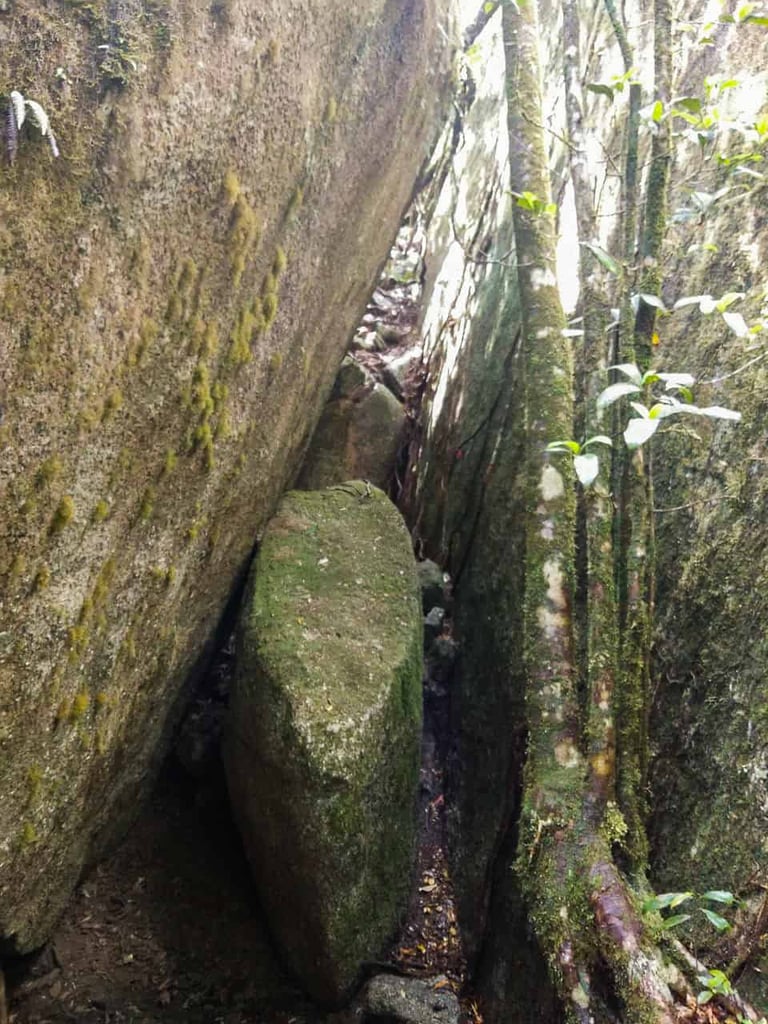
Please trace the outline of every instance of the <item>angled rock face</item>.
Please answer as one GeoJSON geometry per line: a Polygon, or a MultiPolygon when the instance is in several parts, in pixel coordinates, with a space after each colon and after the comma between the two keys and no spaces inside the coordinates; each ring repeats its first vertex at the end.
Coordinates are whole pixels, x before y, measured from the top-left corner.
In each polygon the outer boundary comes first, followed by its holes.
{"type": "Polygon", "coordinates": [[[62,155],[56,160],[33,125],[23,125],[14,164],[0,168],[0,946],[25,952],[44,941],[82,871],[120,834],[151,785],[184,682],[210,642],[223,608],[278,497],[295,473],[306,444],[440,119],[448,79],[447,6],[432,0],[270,0],[203,3],[60,3],[15,0],[0,6],[0,104],[18,88],[48,111],[62,155]]]}
{"type": "Polygon", "coordinates": [[[272,929],[286,961],[307,991],[322,1003],[337,1003],[353,983],[362,961],[377,956],[395,930],[407,899],[415,832],[415,796],[418,779],[421,720],[421,618],[414,561],[407,532],[398,511],[381,492],[356,482],[318,492],[292,492],[285,497],[267,528],[248,588],[240,623],[236,677],[224,755],[233,805],[272,929]]]}

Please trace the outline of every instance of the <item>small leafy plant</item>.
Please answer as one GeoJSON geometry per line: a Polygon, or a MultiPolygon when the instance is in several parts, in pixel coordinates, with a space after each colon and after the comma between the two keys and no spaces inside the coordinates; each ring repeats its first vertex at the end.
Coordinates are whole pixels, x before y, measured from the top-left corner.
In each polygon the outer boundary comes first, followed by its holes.
{"type": "Polygon", "coordinates": [[[10,94],[5,116],[4,131],[6,150],[9,163],[13,164],[17,154],[19,142],[19,135],[25,123],[29,123],[35,126],[43,137],[47,139],[54,157],[59,157],[59,151],[55,136],[50,126],[50,121],[48,115],[42,106],[34,100],[26,99],[21,92],[14,90],[10,94]]]}
{"type": "MultiPolygon", "coordinates": [[[[643,397],[646,401],[631,400],[630,405],[637,415],[629,419],[622,436],[628,449],[635,449],[646,443],[656,432],[663,420],[678,414],[694,415],[737,422],[741,420],[741,413],[719,406],[700,407],[694,404],[691,389],[696,379],[688,373],[667,373],[651,370],[643,374],[633,362],[609,367],[627,378],[608,385],[597,397],[597,409],[599,415],[620,399],[635,395],[643,397]],[[650,389],[656,384],[664,384],[664,393],[654,399],[650,389]]],[[[552,442],[545,449],[550,452],[570,452],[574,458],[574,469],[581,486],[588,487],[596,480],[599,470],[598,454],[585,450],[596,444],[611,446],[612,440],[604,435],[596,435],[580,443],[573,440],[560,440],[552,442]]]]}
{"type": "Polygon", "coordinates": [[[731,995],[733,991],[731,983],[727,976],[723,971],[716,969],[708,969],[706,973],[698,976],[698,981],[703,987],[697,997],[698,1004],[704,1004],[708,1002],[716,995],[731,995]]]}
{"type": "MultiPolygon", "coordinates": [[[[692,891],[663,893],[651,897],[644,902],[642,908],[643,913],[673,909],[689,903],[699,904],[692,909],[698,909],[720,934],[730,930],[731,925],[722,915],[713,910],[710,904],[725,906],[734,906],[739,903],[733,893],[723,890],[710,890],[698,896],[692,891]]],[[[662,929],[669,930],[691,919],[693,915],[689,913],[677,913],[663,918],[662,929]]]]}

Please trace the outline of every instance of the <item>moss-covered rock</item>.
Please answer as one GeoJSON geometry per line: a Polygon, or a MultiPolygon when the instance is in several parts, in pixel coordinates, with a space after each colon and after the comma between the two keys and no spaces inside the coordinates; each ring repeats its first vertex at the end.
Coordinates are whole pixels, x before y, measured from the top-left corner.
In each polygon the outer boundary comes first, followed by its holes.
{"type": "Polygon", "coordinates": [[[382,492],[355,482],[318,492],[292,492],[283,499],[264,536],[247,591],[240,624],[236,675],[225,755],[233,804],[272,930],[290,967],[310,994],[324,1003],[337,1003],[355,980],[361,961],[379,955],[396,928],[407,898],[415,832],[415,794],[418,781],[421,719],[421,620],[415,566],[408,534],[397,510],[382,492]]]}
{"type": "Polygon", "coordinates": [[[13,0],[0,6],[0,104],[18,89],[48,111],[62,155],[56,160],[36,131],[23,127],[14,164],[0,167],[0,720],[0,941],[21,952],[43,942],[83,869],[117,838],[152,783],[185,681],[211,642],[223,608],[278,497],[296,473],[301,456],[439,121],[449,75],[442,3],[332,0],[215,1],[209,4],[13,0]]]}
{"type": "Polygon", "coordinates": [[[324,409],[306,455],[297,484],[301,489],[316,490],[354,478],[366,479],[385,490],[389,487],[395,468],[399,449],[403,441],[406,419],[403,406],[387,388],[380,384],[359,364],[348,356],[342,364],[330,399],[324,409]]]}

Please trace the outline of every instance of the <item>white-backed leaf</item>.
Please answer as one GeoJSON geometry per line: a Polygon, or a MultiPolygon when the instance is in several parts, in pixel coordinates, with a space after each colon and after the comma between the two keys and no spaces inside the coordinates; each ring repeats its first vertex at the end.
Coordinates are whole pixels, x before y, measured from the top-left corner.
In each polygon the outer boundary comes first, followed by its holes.
{"type": "Polygon", "coordinates": [[[25,101],[23,96],[20,92],[13,90],[10,94],[11,103],[13,108],[17,128],[20,129],[25,121],[26,115],[25,101]]]}
{"type": "Polygon", "coordinates": [[[648,413],[648,417],[651,419],[662,419],[674,414],[678,410],[668,404],[668,403],[659,401],[651,407],[648,413]]]}
{"type": "Polygon", "coordinates": [[[635,401],[631,401],[630,404],[634,411],[638,413],[642,418],[649,418],[649,411],[647,407],[643,404],[635,401]]]}
{"type": "Polygon", "coordinates": [[[582,337],[584,334],[584,330],[582,329],[569,328],[561,330],[561,336],[565,338],[576,337],[582,337]]]}
{"type": "Polygon", "coordinates": [[[660,423],[660,419],[655,419],[635,418],[630,420],[624,432],[624,439],[628,448],[632,449],[640,446],[650,439],[656,431],[660,423]]]}
{"type": "Polygon", "coordinates": [[[597,405],[598,411],[606,408],[622,397],[632,394],[637,394],[640,390],[639,386],[628,382],[617,382],[604,389],[597,398],[597,405]]]}
{"type": "Polygon", "coordinates": [[[739,337],[743,337],[749,333],[749,328],[745,321],[743,316],[739,313],[722,312],[723,319],[729,328],[739,337]]]}
{"type": "Polygon", "coordinates": [[[590,486],[597,477],[599,470],[599,460],[597,455],[593,453],[579,454],[574,459],[574,469],[579,482],[585,487],[590,486]]]}
{"type": "Polygon", "coordinates": [[[741,421],[742,417],[742,413],[730,409],[718,406],[713,406],[696,409],[698,413],[709,418],[722,419],[737,422],[741,421]]]}
{"type": "Polygon", "coordinates": [[[640,293],[639,298],[646,304],[663,312],[669,312],[663,302],[661,298],[647,293],[640,293]]]}
{"type": "Polygon", "coordinates": [[[717,307],[717,303],[710,294],[702,297],[699,307],[700,312],[704,315],[709,315],[715,312],[717,307]]]}
{"type": "Polygon", "coordinates": [[[596,435],[586,440],[581,448],[585,449],[594,444],[600,444],[612,447],[612,442],[611,438],[605,435],[596,435]]]}
{"type": "Polygon", "coordinates": [[[49,130],[49,119],[47,114],[42,106],[34,100],[26,100],[25,102],[31,117],[43,136],[47,134],[49,130]]]}
{"type": "Polygon", "coordinates": [[[703,300],[712,300],[712,295],[698,295],[696,296],[686,296],[676,301],[673,306],[673,310],[681,309],[682,308],[693,305],[700,305],[703,300]]]}
{"type": "Polygon", "coordinates": [[[673,898],[669,904],[669,908],[675,908],[691,899],[694,894],[690,891],[674,893],[673,898]]]}
{"type": "Polygon", "coordinates": [[[643,380],[642,375],[638,367],[632,363],[626,363],[622,364],[614,364],[607,369],[612,370],[617,370],[623,374],[634,384],[640,386],[643,380]]]}
{"type": "Polygon", "coordinates": [[[695,377],[688,373],[673,373],[659,372],[658,379],[664,382],[668,389],[676,387],[692,387],[695,383],[695,377]]]}
{"type": "Polygon", "coordinates": [[[561,452],[568,451],[577,456],[582,447],[576,442],[572,440],[564,440],[562,441],[556,441],[552,442],[547,445],[546,451],[557,452],[561,452]]]}

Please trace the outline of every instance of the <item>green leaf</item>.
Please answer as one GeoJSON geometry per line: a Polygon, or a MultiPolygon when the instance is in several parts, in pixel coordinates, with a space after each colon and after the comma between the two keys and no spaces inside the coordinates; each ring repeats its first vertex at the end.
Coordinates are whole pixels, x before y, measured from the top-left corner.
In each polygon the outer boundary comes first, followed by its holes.
{"type": "Polygon", "coordinates": [[[676,391],[683,399],[686,403],[693,404],[693,393],[687,386],[675,384],[667,384],[667,391],[676,391]]]}
{"type": "Polygon", "coordinates": [[[581,446],[576,442],[572,440],[565,440],[563,441],[555,441],[548,444],[545,451],[559,452],[568,451],[577,456],[581,450],[581,446]]]}
{"type": "Polygon", "coordinates": [[[606,96],[612,103],[614,98],[614,90],[610,86],[600,83],[588,83],[587,89],[597,94],[606,96]]]}
{"type": "Polygon", "coordinates": [[[697,114],[701,112],[702,106],[702,102],[700,98],[688,96],[683,97],[678,97],[673,101],[676,107],[679,107],[687,111],[692,114],[697,114]]]}
{"type": "Polygon", "coordinates": [[[601,392],[597,398],[597,409],[601,410],[606,408],[622,397],[632,394],[638,393],[640,389],[637,385],[626,382],[618,382],[610,385],[601,392]]]}
{"type": "Polygon", "coordinates": [[[653,436],[657,429],[660,423],[659,419],[634,418],[630,420],[624,432],[624,439],[628,448],[633,449],[641,446],[653,436]]]}
{"type": "Polygon", "coordinates": [[[589,250],[603,267],[610,273],[615,276],[619,276],[621,272],[621,266],[606,250],[596,243],[586,242],[580,243],[589,250]]]}
{"type": "Polygon", "coordinates": [[[735,898],[732,892],[721,890],[711,890],[702,894],[702,899],[704,899],[723,904],[731,905],[735,902],[735,898]]]}
{"type": "Polygon", "coordinates": [[[656,100],[651,109],[651,119],[656,123],[660,122],[664,114],[664,106],[661,100],[656,100]]]}
{"type": "Polygon", "coordinates": [[[748,19],[759,6],[757,3],[748,2],[740,5],[736,10],[735,15],[737,23],[741,23],[748,19]]]}
{"type": "Polygon", "coordinates": [[[599,468],[599,460],[597,455],[593,453],[588,453],[575,456],[574,461],[574,467],[578,480],[585,488],[591,485],[598,476],[599,468]]]}
{"type": "Polygon", "coordinates": [[[691,915],[689,914],[677,914],[664,919],[661,926],[662,930],[669,930],[681,924],[690,919],[691,915]]]}
{"type": "Polygon", "coordinates": [[[488,2],[484,3],[483,7],[484,13],[489,14],[494,10],[495,4],[492,0],[488,0],[488,2]]]}
{"type": "Polygon", "coordinates": [[[697,998],[697,1002],[701,1005],[708,1003],[713,997],[714,993],[710,990],[703,990],[698,994],[697,998]]]}
{"type": "Polygon", "coordinates": [[[720,915],[709,909],[705,908],[700,908],[702,913],[705,915],[710,922],[720,933],[730,929],[730,925],[728,921],[720,915]]]}
{"type": "Polygon", "coordinates": [[[744,298],[746,293],[740,292],[726,292],[716,303],[716,308],[718,312],[723,313],[736,301],[744,298]]]}
{"type": "Polygon", "coordinates": [[[689,891],[672,894],[673,898],[668,905],[671,908],[675,908],[693,898],[694,892],[689,891]]]}
{"type": "Polygon", "coordinates": [[[646,900],[642,907],[643,911],[652,910],[657,910],[677,906],[693,897],[693,892],[668,892],[670,893],[658,894],[646,900]]]}

